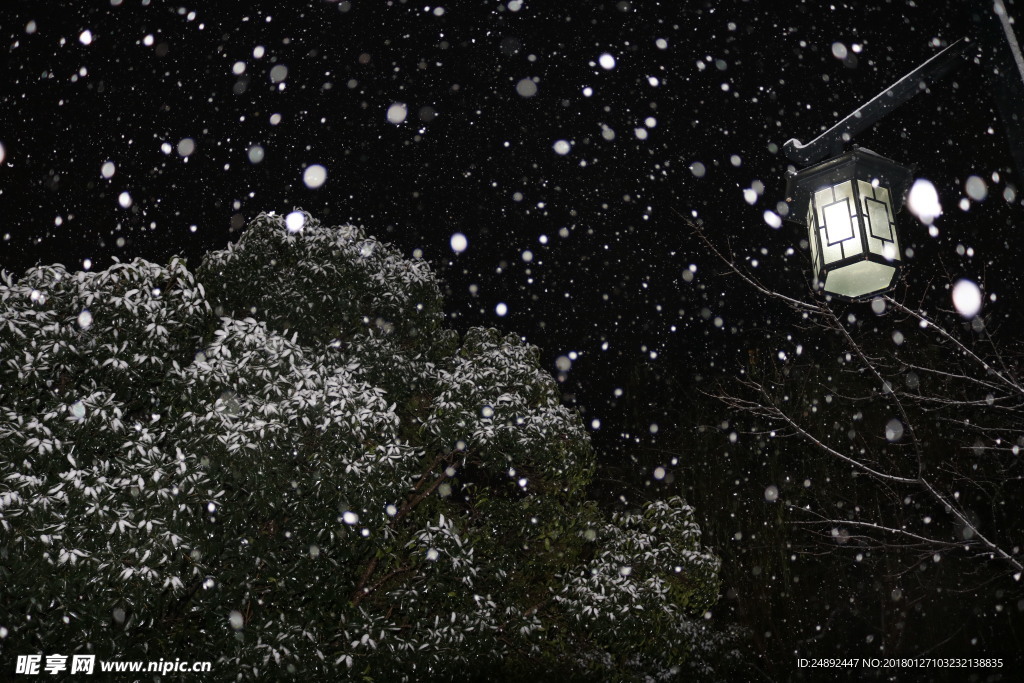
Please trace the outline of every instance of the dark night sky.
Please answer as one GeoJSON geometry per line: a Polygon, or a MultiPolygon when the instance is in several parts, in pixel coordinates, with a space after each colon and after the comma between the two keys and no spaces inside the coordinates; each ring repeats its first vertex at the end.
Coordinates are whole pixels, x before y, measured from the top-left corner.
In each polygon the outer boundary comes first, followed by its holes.
{"type": "MultiPolygon", "coordinates": [[[[355,222],[410,256],[419,252],[441,273],[454,325],[486,324],[517,332],[542,347],[548,368],[571,350],[580,354],[564,385],[588,413],[606,422],[599,438],[614,438],[620,419],[611,394],[639,367],[666,386],[705,372],[746,331],[771,327],[769,312],[754,311],[699,247],[678,215],[697,213],[715,240],[731,239],[741,255],[758,257],[760,273],[773,285],[806,296],[807,257],[799,248],[800,227],[769,228],[763,214],[783,199],[786,159],[776,150],[789,136],[808,140],[960,35],[971,25],[965,2],[592,2],[486,1],[433,4],[398,1],[195,3],[130,0],[3,3],[0,27],[8,52],[0,70],[0,138],[5,156],[0,172],[0,266],[17,273],[39,262],[103,268],[113,255],[162,261],[181,253],[196,264],[204,251],[223,247],[258,212],[302,207],[328,223],[355,222]],[[303,170],[312,163],[327,168],[327,181],[316,190],[303,185],[303,170]],[[468,236],[469,249],[456,256],[448,244],[456,231],[468,236]],[[391,123],[386,112],[396,103],[405,104],[406,120],[391,123]],[[249,159],[254,144],[265,150],[260,164],[249,159]],[[764,187],[752,206],[742,191],[764,187]],[[614,56],[613,69],[599,63],[602,54],[614,56]],[[109,179],[101,171],[108,160],[116,165],[109,179]],[[697,277],[682,277],[692,263],[697,277]]],[[[1002,127],[979,66],[949,77],[857,139],[860,144],[915,167],[938,187],[945,210],[935,239],[908,213],[900,218],[915,253],[907,277],[947,276],[932,264],[939,258],[957,274],[983,279],[1011,316],[1017,283],[1012,277],[1021,207],[1002,198],[1015,181],[1002,127]],[[990,199],[961,211],[965,179],[975,173],[987,181],[990,199]]],[[[664,419],[657,404],[668,389],[650,386],[650,423],[664,419]]]]}

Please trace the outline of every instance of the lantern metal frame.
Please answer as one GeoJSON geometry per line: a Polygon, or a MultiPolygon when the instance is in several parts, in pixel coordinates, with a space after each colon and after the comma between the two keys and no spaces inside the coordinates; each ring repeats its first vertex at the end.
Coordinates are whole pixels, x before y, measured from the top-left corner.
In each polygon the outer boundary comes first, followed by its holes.
{"type": "MultiPolygon", "coordinates": [[[[929,87],[963,65],[982,65],[1005,127],[1008,141],[1019,174],[1024,178],[1024,117],[1019,116],[1019,103],[1024,97],[1024,59],[1003,0],[994,0],[993,11],[972,14],[974,31],[936,54],[808,143],[792,138],[783,144],[784,154],[797,165],[816,164],[799,172],[791,170],[786,187],[791,205],[787,220],[811,224],[808,232],[816,283],[840,298],[859,300],[890,289],[898,277],[902,259],[898,249],[900,235],[895,234],[893,259],[889,261],[882,255],[872,253],[867,240],[872,227],[869,207],[862,205],[859,181],[877,186],[887,187],[893,211],[888,217],[889,227],[895,228],[895,216],[901,208],[911,178],[910,171],[868,150],[857,149],[847,154],[842,153],[854,136],[867,129],[918,94],[929,92],[929,87]],[[834,214],[848,234],[854,228],[861,240],[859,253],[825,264],[822,244],[818,241],[814,226],[819,217],[814,208],[813,193],[825,187],[834,187],[848,180],[852,182],[844,198],[856,207],[847,220],[837,208],[834,214]],[[851,288],[846,293],[829,290],[829,276],[845,268],[857,273],[858,263],[866,263],[859,272],[875,278],[874,284],[861,290],[851,288]]],[[[846,256],[845,246],[840,252],[846,256]]]]}
{"type": "Polygon", "coordinates": [[[807,226],[816,286],[839,298],[856,301],[873,297],[892,288],[898,278],[902,263],[896,220],[913,176],[911,170],[870,150],[855,147],[851,152],[790,174],[787,180],[787,192],[790,220],[807,226]],[[867,278],[866,286],[844,294],[842,273],[867,278]],[[833,240],[829,232],[828,213],[846,222],[841,239],[833,240]],[[840,246],[840,258],[826,261],[824,238],[828,240],[828,247],[840,246]],[[820,206],[818,198],[822,191],[832,188],[833,193],[830,205],[820,206]],[[849,182],[849,191],[838,198],[833,192],[849,182]],[[824,210],[844,204],[841,216],[824,210]],[[846,245],[856,239],[856,245],[848,256],[846,245]],[[871,196],[865,198],[865,187],[871,191],[871,196]],[[872,239],[883,244],[873,244],[872,239]]]}

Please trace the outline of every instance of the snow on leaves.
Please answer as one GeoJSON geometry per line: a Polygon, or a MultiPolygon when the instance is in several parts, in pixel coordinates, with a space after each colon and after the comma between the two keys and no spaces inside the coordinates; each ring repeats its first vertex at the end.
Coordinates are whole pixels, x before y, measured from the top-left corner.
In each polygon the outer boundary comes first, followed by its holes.
{"type": "Polygon", "coordinates": [[[440,372],[440,389],[425,427],[440,448],[462,448],[495,473],[504,473],[511,469],[530,479],[544,477],[555,487],[568,486],[574,491],[591,477],[593,458],[581,424],[560,402],[554,380],[539,369],[539,353],[536,348],[524,345],[514,334],[502,339],[495,330],[474,329],[469,332],[453,366],[440,372]]]}
{"type": "MultiPolygon", "coordinates": [[[[649,503],[641,512],[618,513],[598,530],[588,530],[600,547],[589,562],[566,573],[562,587],[553,599],[590,636],[579,641],[597,643],[626,641],[635,666],[651,674],[658,672],[667,675],[682,661],[693,642],[679,637],[679,632],[693,627],[687,614],[704,612],[717,600],[718,559],[700,547],[700,531],[693,519],[692,509],[677,497],[649,503]]],[[[587,654],[595,661],[600,661],[604,647],[587,654]]]]}
{"type": "Polygon", "coordinates": [[[228,249],[208,254],[199,270],[199,280],[212,283],[210,294],[216,305],[239,316],[253,315],[277,329],[299,330],[303,343],[327,343],[333,340],[349,341],[352,337],[376,331],[400,335],[406,342],[426,340],[440,329],[442,317],[440,292],[434,275],[423,261],[405,259],[393,249],[366,236],[359,227],[326,228],[306,212],[297,212],[304,216],[302,232],[289,232],[281,215],[260,214],[250,225],[240,241],[228,249]]]}
{"type": "Polygon", "coordinates": [[[608,519],[585,495],[595,462],[581,419],[561,405],[553,379],[539,369],[537,350],[491,330],[471,330],[463,340],[443,329],[437,280],[423,262],[407,260],[355,227],[327,228],[305,213],[302,231],[289,231],[280,216],[260,215],[236,245],[208,255],[195,277],[179,259],[163,267],[137,259],[99,272],[69,272],[59,265],[32,269],[19,280],[2,273],[0,304],[0,622],[12,651],[90,650],[103,658],[218,657],[217,670],[254,681],[293,668],[315,678],[372,674],[386,680],[417,680],[427,671],[446,677],[477,667],[516,670],[545,660],[577,673],[600,672],[624,679],[672,669],[704,635],[692,618],[715,599],[717,561],[703,549],[689,509],[675,498],[608,519]],[[660,634],[634,653],[630,639],[648,632],[660,634]]]}

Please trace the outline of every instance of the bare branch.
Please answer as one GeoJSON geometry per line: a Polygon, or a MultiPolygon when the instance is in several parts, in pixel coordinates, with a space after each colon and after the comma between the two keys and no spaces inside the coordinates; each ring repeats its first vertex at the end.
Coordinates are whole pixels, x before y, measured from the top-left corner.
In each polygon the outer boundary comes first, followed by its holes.
{"type": "Polygon", "coordinates": [[[707,236],[700,225],[689,217],[675,211],[678,216],[689,226],[697,237],[729,270],[738,276],[745,282],[763,294],[782,301],[795,310],[817,313],[821,313],[822,309],[818,306],[786,296],[766,286],[758,279],[748,272],[736,266],[734,260],[726,256],[707,236]]]}

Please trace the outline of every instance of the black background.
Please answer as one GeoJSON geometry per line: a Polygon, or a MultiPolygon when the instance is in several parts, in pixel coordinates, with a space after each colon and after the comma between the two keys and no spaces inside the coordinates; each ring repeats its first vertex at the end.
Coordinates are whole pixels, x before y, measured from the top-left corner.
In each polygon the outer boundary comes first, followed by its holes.
{"type": "MultiPolygon", "coordinates": [[[[778,150],[790,136],[807,141],[972,28],[972,13],[990,11],[969,1],[768,2],[470,2],[444,3],[391,1],[198,3],[95,0],[91,2],[3,2],[0,25],[7,53],[0,69],[0,266],[17,274],[38,262],[104,268],[113,256],[161,261],[180,254],[196,265],[205,251],[224,247],[258,212],[306,209],[326,223],[354,222],[408,255],[421,254],[441,274],[453,326],[488,325],[519,333],[542,348],[545,367],[559,374],[567,401],[581,409],[605,458],[626,457],[637,448],[655,454],[680,418],[680,393],[694,392],[710,375],[730,375],[750,339],[777,336],[775,311],[756,307],[693,236],[682,216],[701,218],[710,237],[756,269],[769,285],[797,296],[808,296],[809,266],[799,225],[770,228],[763,216],[783,199],[788,162],[778,150]],[[327,168],[327,183],[311,190],[301,180],[309,163],[327,168]],[[385,113],[396,102],[407,104],[408,118],[396,126],[385,113]],[[455,255],[448,242],[456,231],[468,236],[468,250],[455,255]],[[536,80],[536,96],[523,98],[515,87],[524,77],[536,80]],[[568,372],[557,372],[555,359],[572,351],[579,355],[568,372]],[[289,69],[283,90],[268,77],[275,64],[289,69]],[[251,163],[246,152],[256,143],[266,149],[262,163],[251,163]],[[765,189],[753,206],[742,195],[757,182],[765,189]],[[175,149],[184,137],[196,142],[187,161],[175,149]],[[617,59],[610,71],[597,63],[604,52],[617,59]],[[105,161],[117,164],[113,178],[100,176],[105,161]],[[572,143],[568,155],[553,151],[558,139],[572,143]],[[127,190],[134,204],[123,210],[117,197],[127,190]]],[[[944,209],[936,238],[906,211],[899,217],[905,245],[914,249],[904,277],[945,286],[960,276],[973,278],[995,297],[985,308],[1004,328],[1019,329],[1020,187],[984,64],[965,66],[858,137],[857,143],[908,165],[937,186],[944,209]],[[971,174],[987,181],[989,199],[958,208],[971,174]]]]}
{"type": "MultiPolygon", "coordinates": [[[[329,222],[354,222],[411,256],[417,248],[443,276],[455,325],[487,324],[518,332],[542,347],[548,361],[573,350],[581,355],[566,385],[587,411],[613,425],[618,411],[607,403],[628,366],[653,363],[654,374],[701,372],[732,331],[759,327],[762,321],[706,274],[717,266],[692,239],[680,216],[697,213],[713,236],[760,257],[763,275],[774,286],[804,291],[807,278],[798,225],[772,230],[762,218],[783,197],[786,160],[776,150],[789,136],[808,140],[971,27],[965,3],[805,3],[769,10],[764,3],[560,3],[550,6],[465,1],[436,14],[410,2],[217,3],[206,6],[127,0],[121,2],[5,4],[3,26],[8,46],[0,109],[6,158],[0,178],[4,268],[17,273],[38,262],[104,268],[112,255],[162,261],[177,253],[195,262],[209,249],[223,247],[257,212],[302,207],[329,222]],[[302,171],[315,162],[328,168],[328,181],[316,191],[302,185],[302,171]],[[400,126],[387,122],[387,108],[405,102],[410,115],[400,126]],[[470,248],[456,257],[448,244],[455,231],[467,235],[470,248]],[[741,193],[758,180],[766,189],[755,205],[747,205],[741,193]],[[279,63],[289,68],[283,91],[270,81],[269,70],[279,63]],[[515,89],[521,78],[536,79],[537,95],[524,99],[515,89]],[[250,164],[246,151],[255,143],[266,149],[263,163],[250,164]],[[196,141],[186,162],[175,150],[183,137],[196,141]],[[650,116],[657,122],[643,141],[633,132],[650,116]],[[116,175],[104,180],[99,170],[108,159],[116,163],[116,175]],[[610,71],[596,63],[606,51],[618,60],[610,71]],[[564,157],[552,149],[557,139],[573,144],[564,157]],[[691,263],[699,270],[693,283],[680,278],[691,263]],[[129,211],[117,204],[123,190],[134,199],[129,211]],[[848,59],[836,59],[832,45],[844,44],[848,59]],[[689,170],[694,161],[708,169],[702,178],[689,170]],[[509,305],[506,318],[494,315],[499,301],[509,305]],[[247,65],[241,78],[231,72],[238,60],[247,65]],[[616,132],[613,141],[602,138],[602,124],[616,132]],[[88,28],[94,40],[86,46],[78,38],[88,28]]],[[[1006,142],[981,67],[963,69],[861,135],[856,142],[917,168],[940,189],[946,212],[938,241],[905,214],[906,242],[919,246],[910,273],[929,278],[931,249],[953,253],[958,243],[976,250],[961,266],[967,275],[994,277],[984,266],[1016,241],[1001,193],[1012,180],[1006,142]],[[971,173],[989,180],[992,199],[963,213],[956,206],[971,173]]]]}

